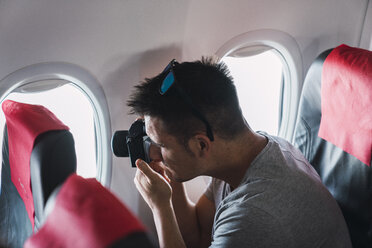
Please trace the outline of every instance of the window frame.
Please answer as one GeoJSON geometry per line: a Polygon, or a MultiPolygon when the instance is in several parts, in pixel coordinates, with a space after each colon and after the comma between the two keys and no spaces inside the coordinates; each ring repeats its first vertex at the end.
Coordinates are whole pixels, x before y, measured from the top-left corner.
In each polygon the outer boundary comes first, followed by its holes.
{"type": "Polygon", "coordinates": [[[295,39],[286,33],[278,30],[265,29],[246,32],[231,39],[221,46],[215,54],[218,58],[222,59],[223,57],[228,56],[239,50],[248,47],[259,46],[266,46],[272,48],[273,52],[277,53],[283,64],[283,89],[280,97],[283,104],[280,108],[280,112],[283,114],[279,117],[280,122],[278,128],[278,136],[282,137],[290,141],[292,140],[297,114],[299,101],[301,93],[303,81],[303,64],[300,49],[295,39]]]}
{"type": "Polygon", "coordinates": [[[63,62],[44,62],[46,63],[33,64],[20,69],[10,74],[0,81],[0,102],[3,102],[10,93],[25,85],[44,80],[54,80],[59,79],[67,81],[79,89],[87,97],[91,104],[94,114],[94,120],[96,136],[96,163],[97,174],[96,179],[101,182],[104,186],[109,187],[111,182],[112,160],[112,156],[110,148],[111,132],[111,126],[108,106],[104,92],[101,86],[95,77],[90,72],[79,66],[74,64],[63,62]]]}

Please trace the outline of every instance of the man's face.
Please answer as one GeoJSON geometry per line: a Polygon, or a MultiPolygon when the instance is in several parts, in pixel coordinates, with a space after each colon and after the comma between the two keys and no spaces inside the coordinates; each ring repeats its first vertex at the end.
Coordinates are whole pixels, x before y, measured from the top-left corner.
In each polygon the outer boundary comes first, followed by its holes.
{"type": "Polygon", "coordinates": [[[176,137],[167,133],[165,129],[162,121],[158,118],[147,116],[145,116],[145,120],[146,132],[154,144],[151,149],[150,156],[152,160],[156,162],[160,162],[166,173],[169,178],[176,181],[181,182],[189,180],[199,175],[199,169],[200,169],[197,165],[196,157],[191,154],[190,151],[186,151],[185,147],[178,141],[176,137]]]}

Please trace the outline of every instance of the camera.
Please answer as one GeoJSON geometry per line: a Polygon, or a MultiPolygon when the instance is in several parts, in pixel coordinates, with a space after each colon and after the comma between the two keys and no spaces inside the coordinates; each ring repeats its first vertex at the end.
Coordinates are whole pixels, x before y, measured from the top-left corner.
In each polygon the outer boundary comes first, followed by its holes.
{"type": "Polygon", "coordinates": [[[115,156],[120,157],[130,157],[132,167],[136,167],[135,163],[137,159],[141,159],[148,163],[151,161],[149,156],[149,152],[151,144],[151,139],[147,136],[145,128],[145,124],[143,120],[136,120],[131,126],[128,130],[119,130],[114,133],[112,137],[111,143],[111,147],[113,152],[115,156]]]}

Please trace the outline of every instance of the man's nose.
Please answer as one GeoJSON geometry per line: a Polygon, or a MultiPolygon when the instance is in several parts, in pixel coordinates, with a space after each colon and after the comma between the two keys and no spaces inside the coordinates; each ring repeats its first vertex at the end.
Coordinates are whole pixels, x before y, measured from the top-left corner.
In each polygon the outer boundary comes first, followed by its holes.
{"type": "Polygon", "coordinates": [[[151,161],[160,162],[163,160],[160,149],[161,148],[153,144],[151,144],[149,150],[149,156],[151,161]]]}

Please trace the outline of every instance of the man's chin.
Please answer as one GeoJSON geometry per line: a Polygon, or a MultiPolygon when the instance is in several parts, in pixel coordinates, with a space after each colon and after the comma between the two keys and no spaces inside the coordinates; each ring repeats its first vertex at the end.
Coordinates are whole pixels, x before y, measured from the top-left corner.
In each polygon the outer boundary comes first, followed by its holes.
{"type": "Polygon", "coordinates": [[[173,176],[169,177],[170,180],[174,182],[181,183],[187,182],[188,181],[194,178],[186,178],[180,177],[176,175],[171,175],[173,176]]]}
{"type": "Polygon", "coordinates": [[[185,181],[186,180],[184,180],[178,176],[168,170],[166,170],[166,175],[171,181],[181,183],[185,181]]]}

